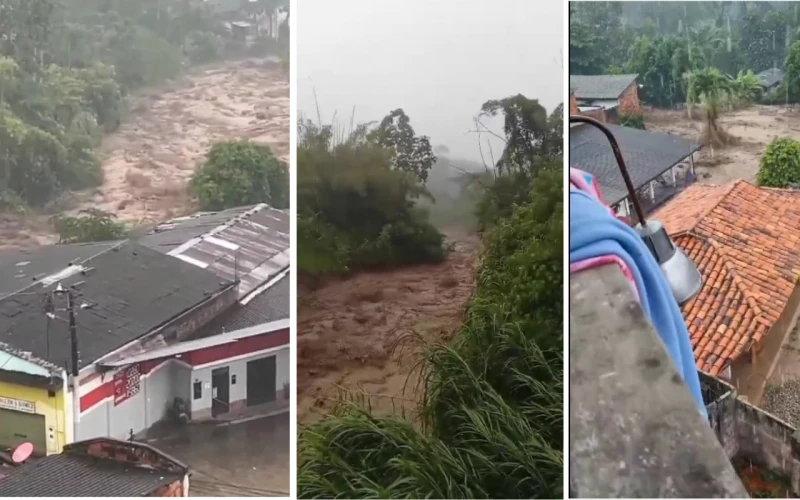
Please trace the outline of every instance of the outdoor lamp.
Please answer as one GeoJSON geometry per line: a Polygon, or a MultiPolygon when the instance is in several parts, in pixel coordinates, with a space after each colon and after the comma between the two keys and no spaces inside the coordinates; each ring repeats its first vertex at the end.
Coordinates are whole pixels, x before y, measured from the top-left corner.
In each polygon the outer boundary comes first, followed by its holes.
{"type": "Polygon", "coordinates": [[[601,130],[609,141],[637,216],[640,222],[634,228],[654,257],[667,281],[678,304],[682,305],[699,293],[702,286],[702,277],[693,262],[670,239],[662,223],[656,220],[647,221],[642,210],[616,139],[606,125],[590,117],[570,115],[570,123],[587,123],[601,130]]]}

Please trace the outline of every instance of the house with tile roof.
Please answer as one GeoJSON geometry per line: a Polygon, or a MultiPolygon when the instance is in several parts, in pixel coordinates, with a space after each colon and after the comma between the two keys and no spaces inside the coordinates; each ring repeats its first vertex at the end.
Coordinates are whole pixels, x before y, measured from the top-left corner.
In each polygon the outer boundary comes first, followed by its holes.
{"type": "Polygon", "coordinates": [[[147,444],[106,438],[101,438],[68,444],[61,453],[42,458],[32,458],[20,463],[10,461],[0,465],[0,496],[5,497],[173,497],[189,496],[189,483],[190,471],[187,465],[147,444]]]}
{"type": "Polygon", "coordinates": [[[797,287],[800,270],[800,190],[761,188],[740,180],[726,185],[693,185],[655,213],[653,218],[662,221],[674,241],[698,267],[704,279],[703,287],[696,297],[683,306],[682,311],[690,334],[698,369],[729,380],[752,401],[759,401],[779,353],[782,342],[791,328],[800,302],[800,291],[797,287]]]}

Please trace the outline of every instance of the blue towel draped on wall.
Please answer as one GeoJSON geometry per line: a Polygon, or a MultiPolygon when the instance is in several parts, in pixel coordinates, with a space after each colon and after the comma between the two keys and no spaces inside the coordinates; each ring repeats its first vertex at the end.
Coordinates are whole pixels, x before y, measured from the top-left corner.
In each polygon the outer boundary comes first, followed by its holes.
{"type": "Polygon", "coordinates": [[[682,376],[696,402],[702,415],[708,418],[702,396],[699,379],[689,335],[678,305],[660,268],[647,247],[635,231],[614,217],[599,201],[582,191],[570,190],[570,264],[585,259],[607,255],[614,255],[622,259],[629,267],[636,283],[642,308],[656,329],[678,371],[682,376]]]}

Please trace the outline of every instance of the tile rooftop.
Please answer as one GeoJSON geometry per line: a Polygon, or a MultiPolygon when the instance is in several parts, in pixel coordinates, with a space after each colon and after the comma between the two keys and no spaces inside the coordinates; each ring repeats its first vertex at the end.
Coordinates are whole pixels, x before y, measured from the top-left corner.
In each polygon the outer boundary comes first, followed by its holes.
{"type": "Polygon", "coordinates": [[[750,342],[758,343],[780,316],[800,276],[800,203],[800,190],[761,188],[740,180],[727,185],[693,185],[655,213],[653,218],[661,221],[675,241],[697,265],[705,280],[698,296],[683,306],[683,314],[690,333],[698,368],[713,375],[718,374],[746,350],[750,342]]]}

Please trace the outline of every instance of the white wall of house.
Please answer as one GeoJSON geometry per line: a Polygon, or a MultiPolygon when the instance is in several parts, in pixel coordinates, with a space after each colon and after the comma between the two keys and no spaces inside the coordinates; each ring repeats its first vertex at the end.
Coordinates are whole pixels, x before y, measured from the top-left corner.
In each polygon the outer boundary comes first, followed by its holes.
{"type": "MultiPolygon", "coordinates": [[[[142,376],[138,393],[115,406],[113,397],[107,398],[102,402],[82,413],[78,427],[78,440],[88,439],[96,437],[111,437],[121,439],[128,439],[132,430],[136,435],[167,416],[167,407],[172,405],[175,397],[181,397],[188,401],[188,390],[191,367],[177,360],[167,360],[149,373],[142,376]]],[[[109,373],[105,377],[105,381],[113,379],[113,374],[109,373]]]]}
{"type": "Polygon", "coordinates": [[[257,352],[244,357],[231,360],[227,360],[204,366],[195,368],[191,375],[192,383],[200,381],[202,388],[201,398],[191,400],[190,407],[194,419],[199,414],[203,414],[212,407],[212,373],[215,368],[229,367],[229,376],[231,381],[229,401],[233,402],[247,400],[247,363],[256,360],[271,356],[276,357],[276,399],[282,399],[283,395],[284,384],[290,384],[290,367],[289,346],[276,347],[263,352],[257,352]],[[235,376],[236,384],[232,382],[235,376]]]}
{"type": "MultiPolygon", "coordinates": [[[[290,367],[289,346],[283,346],[194,368],[177,358],[165,361],[140,378],[139,392],[115,406],[113,396],[107,398],[81,414],[77,429],[76,441],[105,436],[121,439],[129,439],[131,430],[135,436],[166,417],[176,397],[181,398],[187,403],[193,418],[206,418],[210,416],[212,371],[216,368],[228,366],[231,382],[235,376],[236,383],[230,383],[230,402],[244,402],[247,397],[247,362],[275,356],[276,376],[276,400],[282,399],[284,386],[290,382],[290,367]],[[200,399],[193,399],[193,386],[195,381],[201,381],[202,390],[200,399]]],[[[113,373],[108,373],[95,384],[113,382],[113,373]]],[[[87,387],[81,392],[85,394],[91,389],[87,387]]]]}

